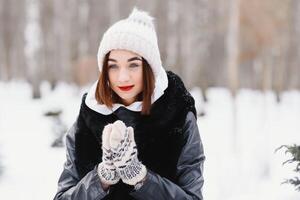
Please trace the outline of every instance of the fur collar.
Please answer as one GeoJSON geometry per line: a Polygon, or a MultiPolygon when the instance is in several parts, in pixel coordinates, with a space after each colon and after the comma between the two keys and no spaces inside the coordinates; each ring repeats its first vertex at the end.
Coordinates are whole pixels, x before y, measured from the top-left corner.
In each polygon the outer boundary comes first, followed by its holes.
{"type": "MultiPolygon", "coordinates": [[[[188,111],[192,111],[196,118],[196,112],[194,104],[194,99],[186,89],[182,81],[179,76],[174,73],[170,71],[167,71],[168,81],[168,87],[165,91],[163,95],[159,98],[152,104],[151,113],[149,116],[141,116],[141,119],[146,121],[150,120],[152,123],[148,125],[151,127],[155,124],[161,127],[169,123],[175,118],[182,115],[185,119],[185,115],[188,111]]],[[[86,105],[86,99],[88,94],[84,94],[82,101],[81,108],[81,114],[83,115],[87,125],[92,127],[92,123],[96,120],[99,121],[103,120],[107,123],[112,120],[116,119],[116,114],[112,113],[108,115],[100,113],[92,109],[86,105]]],[[[131,112],[134,113],[134,111],[131,112]]]]}

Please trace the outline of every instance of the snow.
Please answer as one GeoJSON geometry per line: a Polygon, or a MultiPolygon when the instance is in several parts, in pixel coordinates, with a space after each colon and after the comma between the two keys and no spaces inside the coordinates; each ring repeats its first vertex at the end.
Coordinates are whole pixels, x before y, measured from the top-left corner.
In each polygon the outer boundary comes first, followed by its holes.
{"type": "MultiPolygon", "coordinates": [[[[205,112],[205,116],[198,118],[198,124],[206,156],[204,172],[205,182],[203,193],[205,199],[214,200],[295,200],[300,200],[300,193],[295,191],[294,186],[287,184],[280,184],[287,178],[292,178],[297,175],[292,171],[294,165],[281,165],[289,156],[284,154],[284,150],[274,153],[275,149],[283,144],[300,144],[300,125],[299,121],[300,113],[300,91],[287,91],[282,96],[282,102],[276,103],[274,93],[270,92],[263,93],[258,91],[248,90],[240,90],[236,98],[232,98],[228,90],[223,88],[212,88],[207,91],[208,100],[207,104],[200,98],[201,91],[198,87],[191,91],[196,100],[198,111],[205,112]]],[[[51,144],[55,137],[51,119],[43,116],[46,111],[57,108],[63,109],[62,119],[69,129],[75,120],[79,111],[82,93],[88,88],[77,89],[74,85],[68,85],[61,82],[54,91],[50,91],[50,85],[46,82],[42,84],[42,98],[38,100],[31,100],[31,87],[25,82],[17,81],[6,83],[0,83],[0,166],[3,172],[0,176],[0,199],[16,199],[29,200],[52,199],[57,189],[57,182],[65,160],[65,148],[52,148],[51,144]]]]}
{"type": "Polygon", "coordinates": [[[279,185],[286,178],[290,178],[296,175],[291,171],[294,166],[282,165],[280,164],[288,158],[282,151],[274,153],[275,149],[284,144],[300,144],[300,125],[298,120],[300,116],[300,93],[296,91],[290,91],[283,94],[281,103],[276,103],[274,94],[271,92],[262,93],[258,91],[240,90],[235,101],[231,96],[228,90],[220,88],[209,89],[208,96],[209,102],[203,106],[206,112],[206,117],[198,119],[198,124],[203,142],[207,158],[205,165],[205,184],[204,193],[207,199],[226,199],[230,200],[239,199],[251,199],[262,200],[266,199],[279,200],[295,200],[300,198],[300,194],[294,191],[293,187],[289,185],[279,185]]]}

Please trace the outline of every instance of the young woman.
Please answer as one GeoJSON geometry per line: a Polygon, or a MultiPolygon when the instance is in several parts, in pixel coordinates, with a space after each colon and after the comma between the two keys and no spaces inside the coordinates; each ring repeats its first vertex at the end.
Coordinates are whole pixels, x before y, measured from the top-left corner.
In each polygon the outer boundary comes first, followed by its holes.
{"type": "Polygon", "coordinates": [[[193,99],[178,76],[171,72],[166,72],[162,66],[157,42],[157,38],[152,19],[147,13],[134,9],[129,17],[116,23],[105,32],[99,46],[98,55],[98,62],[100,73],[99,79],[83,97],[78,118],[66,136],[67,159],[62,173],[59,180],[57,193],[53,199],[58,200],[69,200],[74,199],[83,200],[106,199],[147,199],[151,200],[170,199],[202,199],[203,173],[203,163],[205,158],[196,120],[196,112],[193,99]]]}

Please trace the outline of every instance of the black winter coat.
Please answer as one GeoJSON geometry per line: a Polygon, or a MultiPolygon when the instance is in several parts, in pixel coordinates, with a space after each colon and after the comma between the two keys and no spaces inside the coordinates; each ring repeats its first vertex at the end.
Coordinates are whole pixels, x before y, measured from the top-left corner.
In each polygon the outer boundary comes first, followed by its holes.
{"type": "Polygon", "coordinates": [[[113,113],[109,115],[103,115],[92,110],[85,104],[85,99],[86,95],[83,96],[80,112],[76,122],[68,132],[66,137],[67,157],[64,168],[59,180],[57,193],[53,200],[70,200],[76,199],[80,200],[109,199],[151,199],[155,200],[166,199],[195,199],[202,200],[203,172],[203,163],[205,159],[203,148],[196,121],[196,111],[194,105],[194,100],[185,88],[179,77],[171,72],[167,72],[169,84],[163,96],[158,99],[152,106],[150,116],[143,116],[138,112],[131,111],[121,107],[113,113]],[[135,190],[130,186],[120,182],[115,185],[111,186],[108,194],[103,190],[97,172],[97,165],[102,161],[101,140],[102,131],[105,125],[112,123],[117,120],[122,120],[126,125],[134,127],[134,134],[138,152],[138,158],[146,167],[148,171],[146,180],[143,186],[139,189],[135,190]]]}

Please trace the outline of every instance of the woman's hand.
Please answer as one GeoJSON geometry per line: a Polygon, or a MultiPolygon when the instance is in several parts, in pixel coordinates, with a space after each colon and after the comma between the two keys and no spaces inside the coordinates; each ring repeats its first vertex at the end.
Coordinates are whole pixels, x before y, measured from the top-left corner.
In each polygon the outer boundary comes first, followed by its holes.
{"type": "Polygon", "coordinates": [[[106,190],[108,189],[110,185],[116,184],[120,179],[120,178],[113,163],[112,156],[112,154],[110,144],[110,137],[112,130],[113,124],[109,124],[104,127],[102,135],[102,162],[98,165],[98,169],[97,169],[102,185],[103,189],[106,190]]]}
{"type": "Polygon", "coordinates": [[[146,167],[138,160],[137,153],[137,149],[136,144],[134,138],[134,131],[132,127],[128,127],[121,121],[119,120],[112,124],[112,128],[110,136],[110,144],[112,155],[113,163],[116,168],[119,175],[123,182],[130,185],[136,185],[136,183],[140,182],[146,177],[147,171],[146,167]]]}

